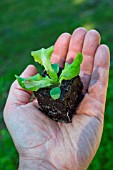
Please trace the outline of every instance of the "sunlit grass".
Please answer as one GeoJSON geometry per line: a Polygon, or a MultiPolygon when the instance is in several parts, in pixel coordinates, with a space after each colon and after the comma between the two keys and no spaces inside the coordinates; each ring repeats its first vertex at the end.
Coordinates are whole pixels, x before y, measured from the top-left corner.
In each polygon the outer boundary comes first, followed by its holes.
{"type": "Polygon", "coordinates": [[[95,24],[90,22],[91,23],[87,23],[82,26],[88,30],[93,29],[95,29],[95,24]]]}
{"type": "Polygon", "coordinates": [[[73,0],[73,3],[77,5],[79,5],[85,1],[86,0],[73,0]]]}

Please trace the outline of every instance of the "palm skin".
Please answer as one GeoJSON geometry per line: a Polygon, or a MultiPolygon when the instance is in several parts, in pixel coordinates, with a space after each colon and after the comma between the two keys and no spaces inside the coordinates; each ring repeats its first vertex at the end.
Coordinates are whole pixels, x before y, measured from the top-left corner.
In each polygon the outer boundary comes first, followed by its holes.
{"type": "MultiPolygon", "coordinates": [[[[58,39],[55,44],[54,48],[54,52],[51,59],[53,63],[58,63],[62,68],[65,62],[65,61],[71,63],[78,52],[82,52],[84,59],[81,68],[80,76],[82,81],[84,85],[84,90],[85,96],[79,106],[77,110],[77,114],[73,118],[71,123],[61,123],[53,121],[43,114],[38,110],[38,104],[35,99],[30,103],[31,92],[23,90],[18,84],[16,80],[11,87],[4,111],[4,119],[8,129],[13,139],[15,145],[18,151],[20,159],[20,164],[19,169],[24,169],[23,165],[25,166],[31,162],[27,169],[37,169],[41,170],[46,169],[71,170],[86,170],[91,162],[98,148],[100,142],[103,129],[104,112],[108,80],[109,68],[109,48],[105,45],[100,45],[100,36],[98,32],[94,30],[87,31],[83,28],[78,28],[73,32],[72,36],[67,33],[62,34],[58,39]]],[[[36,68],[30,64],[22,74],[23,77],[28,77],[36,74],[37,72],[36,68]]]]}

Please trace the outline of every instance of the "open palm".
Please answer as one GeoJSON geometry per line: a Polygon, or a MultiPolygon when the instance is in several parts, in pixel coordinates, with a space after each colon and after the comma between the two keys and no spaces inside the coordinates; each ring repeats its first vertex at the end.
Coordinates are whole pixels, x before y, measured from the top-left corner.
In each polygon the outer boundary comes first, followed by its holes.
{"type": "MultiPolygon", "coordinates": [[[[20,170],[23,164],[34,170],[37,169],[55,169],[62,170],[66,169],[71,170],[86,170],[93,158],[98,148],[101,138],[103,128],[104,112],[108,80],[109,68],[109,48],[105,45],[100,45],[100,36],[98,32],[94,30],[87,31],[83,28],[78,28],[73,32],[72,36],[67,33],[62,34],[58,39],[55,44],[54,48],[54,52],[51,59],[53,63],[59,63],[60,66],[63,67],[64,63],[67,62],[71,63],[76,56],[77,52],[82,52],[84,58],[83,62],[81,66],[80,76],[84,86],[83,92],[85,93],[85,97],[80,104],[77,110],[77,114],[73,116],[72,123],[62,123],[53,121],[43,114],[38,110],[38,104],[36,100],[30,101],[31,93],[30,91],[26,91],[21,88],[16,81],[12,84],[8,98],[6,104],[4,111],[4,119],[8,129],[14,141],[16,147],[18,151],[20,158],[20,170]],[[32,162],[29,166],[25,163],[29,164],[30,160],[32,162]]],[[[23,77],[28,77],[36,74],[37,72],[36,68],[30,64],[22,74],[23,77]]]]}

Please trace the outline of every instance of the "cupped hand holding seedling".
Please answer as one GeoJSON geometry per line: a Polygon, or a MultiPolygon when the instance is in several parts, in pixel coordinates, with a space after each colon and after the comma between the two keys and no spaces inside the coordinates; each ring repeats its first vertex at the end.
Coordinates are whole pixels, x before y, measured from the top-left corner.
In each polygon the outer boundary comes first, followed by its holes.
{"type": "MultiPolygon", "coordinates": [[[[87,31],[83,28],[77,28],[72,35],[65,33],[60,36],[55,44],[54,48],[54,52],[51,59],[52,63],[58,63],[61,67],[64,66],[65,61],[69,63],[73,61],[75,56],[80,52],[83,54],[84,58],[81,67],[80,76],[84,85],[84,89],[85,96],[79,106],[77,110],[77,114],[72,118],[72,123],[58,123],[50,119],[39,111],[37,111],[38,107],[35,98],[32,102],[30,101],[31,95],[31,91],[23,90],[16,81],[12,84],[8,98],[6,104],[4,111],[4,116],[5,122],[12,137],[19,154],[19,169],[55,169],[64,170],[62,169],[79,170],[86,170],[93,158],[98,148],[101,138],[103,127],[104,112],[108,80],[109,66],[109,48],[105,45],[100,45],[100,37],[97,31],[93,30],[87,31]]],[[[37,69],[31,65],[22,73],[21,77],[27,78],[37,74],[37,69]]],[[[51,77],[54,75],[51,73],[51,77]]],[[[39,76],[40,80],[42,78],[39,76]]],[[[57,80],[57,76],[55,79],[57,80]]]]}

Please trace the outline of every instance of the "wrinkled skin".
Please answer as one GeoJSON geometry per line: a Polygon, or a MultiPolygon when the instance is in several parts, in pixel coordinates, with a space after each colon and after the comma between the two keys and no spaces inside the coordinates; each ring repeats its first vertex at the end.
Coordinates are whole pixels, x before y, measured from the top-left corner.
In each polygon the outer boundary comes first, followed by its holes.
{"type": "MultiPolygon", "coordinates": [[[[108,84],[109,64],[110,56],[108,47],[105,45],[100,45],[100,35],[96,30],[92,30],[88,31],[83,28],[79,28],[74,31],[72,35],[67,33],[63,33],[58,39],[55,44],[54,48],[54,52],[51,59],[53,63],[59,63],[60,66],[63,66],[65,61],[71,63],[78,52],[82,52],[84,58],[83,62],[81,66],[80,76],[84,85],[84,93],[86,94],[84,98],[80,104],[77,110],[77,114],[73,117],[72,122],[68,124],[64,123],[59,123],[51,120],[39,111],[38,110],[38,104],[36,100],[30,101],[31,95],[31,91],[26,91],[21,88],[16,81],[12,84],[6,104],[4,111],[4,119],[8,129],[12,137],[19,154],[20,162],[19,169],[25,169],[27,166],[32,169],[41,169],[76,170],[86,170],[93,158],[98,148],[101,138],[103,129],[104,113],[106,97],[106,93],[108,84]]],[[[29,65],[22,74],[23,77],[28,77],[36,74],[37,72],[36,68],[33,65],[29,65]]]]}

